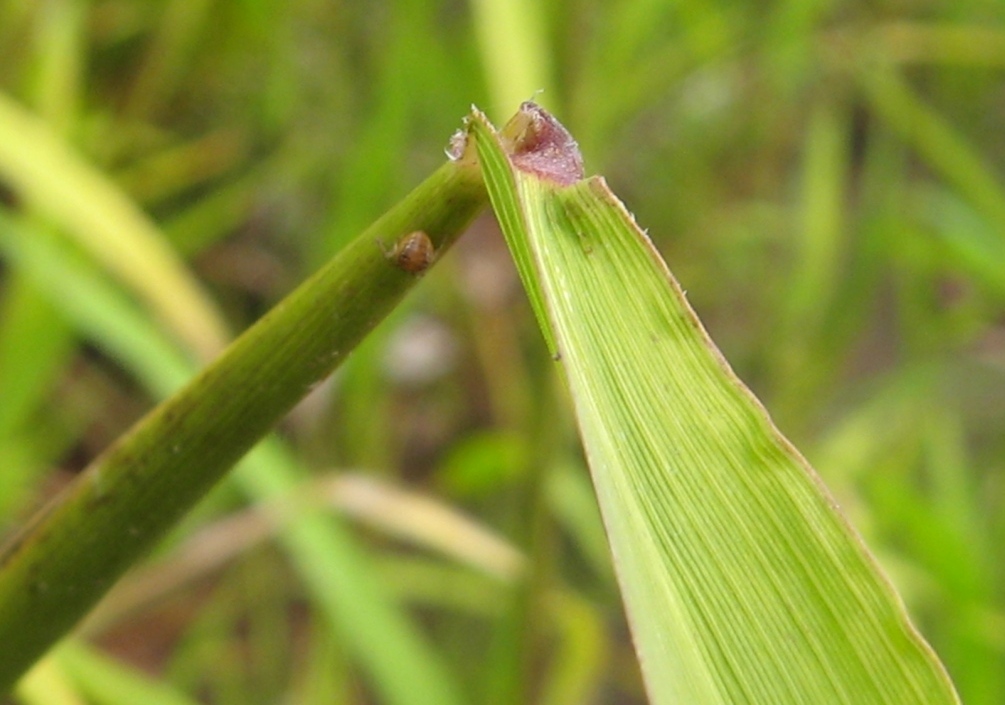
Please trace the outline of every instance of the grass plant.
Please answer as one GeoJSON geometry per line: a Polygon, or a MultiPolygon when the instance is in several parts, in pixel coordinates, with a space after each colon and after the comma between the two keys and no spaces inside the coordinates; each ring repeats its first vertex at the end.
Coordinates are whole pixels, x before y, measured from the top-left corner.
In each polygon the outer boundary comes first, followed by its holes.
{"type": "MultiPolygon", "coordinates": [[[[817,470],[900,593],[913,622],[941,656],[965,703],[996,704],[1005,699],[999,478],[1005,469],[1005,381],[1000,330],[1003,302],[1001,89],[1005,39],[1002,11],[977,1],[919,6],[830,3],[555,3],[520,25],[519,4],[483,0],[470,6],[422,0],[395,4],[296,2],[275,6],[171,0],[150,3],[0,2],[0,530],[10,537],[32,512],[156,404],[182,387],[234,331],[245,330],[338,252],[352,254],[354,238],[444,161],[439,148],[474,101],[502,120],[534,93],[579,139],[588,173],[600,173],[645,226],[723,354],[817,470]]],[[[421,677],[448,702],[634,703],[646,701],[568,397],[493,224],[482,218],[367,338],[331,382],[320,386],[168,535],[74,638],[21,683],[19,702],[127,702],[135,684],[154,678],[164,702],[408,702],[422,694],[406,682],[421,677]],[[351,470],[464,514],[519,556],[519,570],[490,569],[434,542],[437,513],[418,513],[424,529],[403,536],[401,525],[298,503],[303,493],[351,470]],[[216,561],[188,559],[197,538],[227,527],[245,527],[216,561]],[[249,541],[260,524],[233,522],[248,511],[270,516],[266,541],[249,541]]],[[[377,243],[366,243],[375,264],[387,263],[377,243]]]]}

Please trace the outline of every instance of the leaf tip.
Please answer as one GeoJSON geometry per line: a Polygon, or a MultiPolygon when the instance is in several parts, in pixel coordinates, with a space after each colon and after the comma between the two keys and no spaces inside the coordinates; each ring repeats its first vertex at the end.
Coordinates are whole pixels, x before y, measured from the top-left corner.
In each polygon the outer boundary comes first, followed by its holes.
{"type": "Polygon", "coordinates": [[[472,104],[470,114],[464,118],[462,126],[453,133],[448,142],[445,152],[449,160],[453,162],[469,162],[473,163],[477,161],[470,138],[473,123],[481,123],[486,126],[491,126],[484,114],[478,109],[476,105],[472,104]]]}
{"type": "Polygon", "coordinates": [[[568,131],[554,116],[532,101],[526,101],[501,131],[501,136],[514,166],[523,171],[565,186],[571,185],[584,178],[584,169],[582,157],[577,144],[568,131]]]}

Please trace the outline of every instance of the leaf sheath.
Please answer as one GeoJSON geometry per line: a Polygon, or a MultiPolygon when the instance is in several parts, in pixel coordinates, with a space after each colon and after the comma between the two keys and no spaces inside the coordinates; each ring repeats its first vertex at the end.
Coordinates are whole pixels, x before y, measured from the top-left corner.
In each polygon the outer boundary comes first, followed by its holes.
{"type": "Polygon", "coordinates": [[[409,232],[424,230],[439,252],[450,245],[487,201],[477,165],[453,160],[442,167],[240,337],[219,358],[177,394],[153,410],[113,446],[91,463],[84,473],[5,546],[0,558],[0,693],[10,688],[18,676],[59,637],[72,627],[130,565],[153,546],[187,510],[297,402],[340,363],[368,331],[383,319],[418,279],[386,257],[382,243],[392,243],[409,232]]]}

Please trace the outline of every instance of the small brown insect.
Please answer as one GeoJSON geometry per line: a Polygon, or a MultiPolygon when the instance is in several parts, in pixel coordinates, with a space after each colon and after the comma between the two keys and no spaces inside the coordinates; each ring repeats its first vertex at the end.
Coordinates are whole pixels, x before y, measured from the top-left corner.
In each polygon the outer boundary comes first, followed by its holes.
{"type": "Polygon", "coordinates": [[[404,271],[414,275],[422,273],[435,261],[436,252],[432,242],[429,237],[424,231],[418,230],[401,237],[390,250],[384,250],[385,254],[396,266],[404,271]]]}

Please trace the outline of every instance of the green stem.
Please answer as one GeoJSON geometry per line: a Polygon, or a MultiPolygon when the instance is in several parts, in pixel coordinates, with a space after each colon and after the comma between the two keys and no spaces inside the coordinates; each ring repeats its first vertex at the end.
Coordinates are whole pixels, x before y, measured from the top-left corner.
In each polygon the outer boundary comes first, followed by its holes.
{"type": "Polygon", "coordinates": [[[132,564],[155,544],[199,498],[315,385],[330,373],[371,329],[389,313],[418,278],[384,251],[411,231],[425,231],[438,253],[452,243],[487,201],[478,167],[460,161],[447,163],[245,333],[191,383],[155,409],[99,458],[0,552],[0,692],[4,692],[50,646],[71,628],[132,564]]]}

